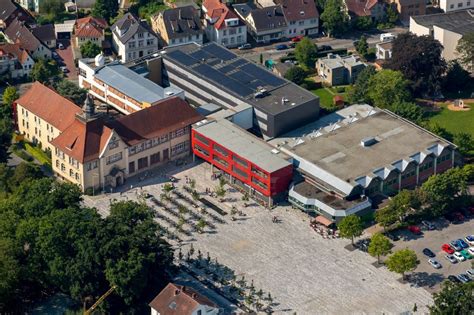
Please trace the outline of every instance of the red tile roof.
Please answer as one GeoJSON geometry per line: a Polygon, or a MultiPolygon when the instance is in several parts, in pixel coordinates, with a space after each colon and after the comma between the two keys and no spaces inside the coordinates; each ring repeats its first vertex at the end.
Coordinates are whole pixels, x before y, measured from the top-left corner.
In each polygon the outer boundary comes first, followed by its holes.
{"type": "Polygon", "coordinates": [[[104,19],[89,17],[76,20],[75,35],[81,37],[98,38],[104,35],[104,31],[107,27],[107,23],[104,19]]]}
{"type": "Polygon", "coordinates": [[[225,28],[225,19],[231,19],[236,18],[240,20],[236,13],[229,9],[226,4],[221,3],[220,0],[204,0],[203,5],[207,11],[207,15],[213,19],[217,19],[215,23],[214,22],[214,27],[219,30],[225,28]]]}
{"type": "Polygon", "coordinates": [[[16,57],[19,61],[22,64],[27,61],[28,57],[32,58],[31,57],[26,50],[21,48],[20,44],[13,44],[5,43],[0,45],[0,52],[4,54],[8,54],[16,57]]]}
{"type": "Polygon", "coordinates": [[[319,17],[319,13],[313,0],[277,0],[276,3],[281,5],[287,22],[295,21],[299,21],[305,19],[313,19],[319,17]]]}
{"type": "Polygon", "coordinates": [[[72,102],[57,93],[53,90],[38,82],[35,82],[27,92],[15,102],[42,119],[47,123],[53,126],[62,132],[63,131],[74,122],[75,115],[82,110],[72,102]]]}
{"type": "Polygon", "coordinates": [[[210,301],[207,297],[203,296],[193,289],[191,288],[171,283],[169,283],[153,300],[149,305],[152,308],[157,311],[161,315],[191,315],[196,308],[200,305],[205,305],[216,308],[218,306],[210,301]]]}
{"type": "Polygon", "coordinates": [[[345,3],[349,12],[357,16],[370,16],[371,14],[371,10],[378,2],[378,0],[346,0],[345,3]]]}

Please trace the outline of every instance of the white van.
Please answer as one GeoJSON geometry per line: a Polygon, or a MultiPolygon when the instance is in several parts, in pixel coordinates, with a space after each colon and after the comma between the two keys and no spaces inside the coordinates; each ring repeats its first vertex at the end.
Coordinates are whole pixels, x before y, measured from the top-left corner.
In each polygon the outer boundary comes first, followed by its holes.
{"type": "Polygon", "coordinates": [[[383,42],[389,42],[395,39],[396,37],[397,36],[391,33],[385,33],[380,35],[380,41],[383,42]]]}

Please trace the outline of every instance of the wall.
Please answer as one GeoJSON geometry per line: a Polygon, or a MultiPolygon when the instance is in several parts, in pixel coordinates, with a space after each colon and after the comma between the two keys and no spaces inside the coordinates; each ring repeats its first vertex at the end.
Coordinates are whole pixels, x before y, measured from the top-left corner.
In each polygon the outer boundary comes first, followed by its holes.
{"type": "Polygon", "coordinates": [[[472,0],[440,0],[439,5],[439,6],[444,12],[448,12],[453,11],[466,9],[470,8],[474,8],[474,1],[472,0]]]}
{"type": "Polygon", "coordinates": [[[461,35],[441,28],[437,26],[433,26],[434,34],[434,38],[438,40],[442,44],[444,48],[442,52],[442,56],[448,61],[456,59],[458,57],[456,49],[458,42],[462,37],[461,35]]]}
{"type": "MultiPolygon", "coordinates": [[[[317,118],[319,114],[319,98],[315,98],[317,99],[306,101],[308,102],[293,107],[274,116],[273,117],[273,122],[270,122],[268,136],[271,137],[275,137],[305,124],[317,118]]],[[[295,87],[296,90],[300,87],[295,87]]],[[[270,115],[269,116],[270,120],[272,119],[270,115]]],[[[308,91],[304,91],[305,93],[308,91]]]]}
{"type": "Polygon", "coordinates": [[[426,35],[431,35],[431,32],[429,28],[422,25],[416,23],[416,21],[412,18],[410,18],[409,29],[410,32],[419,36],[426,35]]]}

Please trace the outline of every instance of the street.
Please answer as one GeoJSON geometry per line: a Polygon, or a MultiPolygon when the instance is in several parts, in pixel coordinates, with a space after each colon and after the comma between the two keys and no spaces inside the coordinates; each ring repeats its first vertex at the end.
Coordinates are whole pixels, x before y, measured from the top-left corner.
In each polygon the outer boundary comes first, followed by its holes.
{"type": "MultiPolygon", "coordinates": [[[[380,34],[385,33],[401,34],[408,31],[408,28],[397,27],[395,28],[389,29],[382,31],[376,31],[361,33],[363,32],[355,32],[346,38],[335,38],[321,37],[310,39],[317,45],[326,45],[330,46],[334,49],[340,49],[344,48],[349,49],[354,49],[353,42],[360,39],[361,35],[365,34],[370,48],[373,47],[380,41],[380,34]]],[[[264,46],[260,45],[249,50],[241,50],[235,49],[234,52],[240,56],[254,61],[255,62],[259,62],[260,54],[262,54],[264,60],[277,60],[282,57],[287,55],[290,52],[294,50],[294,48],[290,48],[285,50],[276,51],[275,46],[280,44],[284,44],[287,42],[275,42],[277,43],[268,44],[264,46]]],[[[256,46],[254,42],[252,46],[256,46]]]]}

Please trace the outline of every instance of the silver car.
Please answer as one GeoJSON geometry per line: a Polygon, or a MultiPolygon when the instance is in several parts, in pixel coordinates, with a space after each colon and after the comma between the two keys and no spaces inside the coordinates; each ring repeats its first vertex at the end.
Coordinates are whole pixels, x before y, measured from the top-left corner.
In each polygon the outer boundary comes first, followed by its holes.
{"type": "Polygon", "coordinates": [[[458,262],[456,258],[452,255],[448,254],[449,255],[445,255],[445,258],[450,262],[453,264],[457,263],[458,262]]]}
{"type": "Polygon", "coordinates": [[[429,264],[430,264],[433,268],[438,269],[442,268],[442,265],[435,259],[428,259],[429,264]]]}
{"type": "Polygon", "coordinates": [[[471,281],[471,279],[465,274],[460,274],[456,277],[463,283],[466,283],[471,281]]]}
{"type": "Polygon", "coordinates": [[[472,278],[474,279],[474,269],[470,269],[466,271],[466,274],[472,278]]]}

